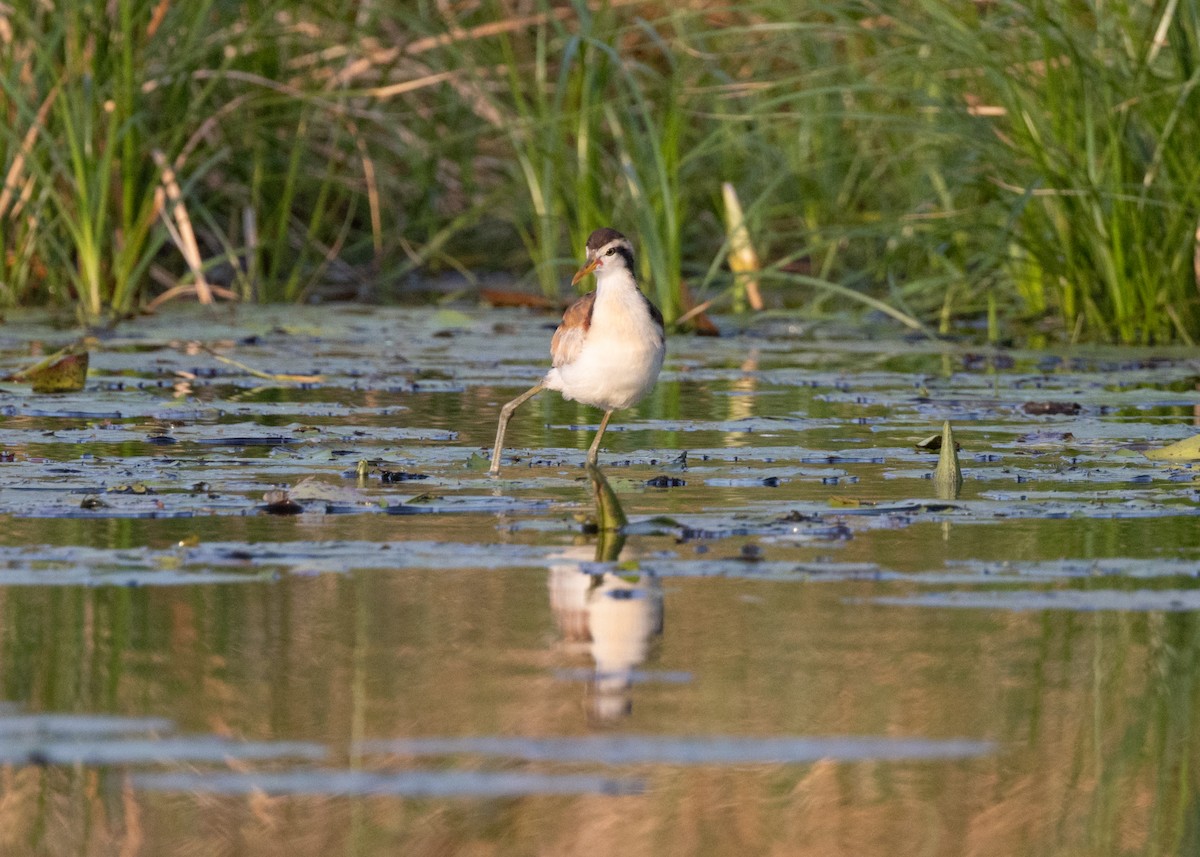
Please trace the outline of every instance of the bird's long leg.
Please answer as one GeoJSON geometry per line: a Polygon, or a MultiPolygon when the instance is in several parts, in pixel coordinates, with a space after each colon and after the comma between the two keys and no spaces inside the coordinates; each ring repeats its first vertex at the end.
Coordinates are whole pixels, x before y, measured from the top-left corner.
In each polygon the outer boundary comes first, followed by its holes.
{"type": "Polygon", "coordinates": [[[589,464],[596,465],[598,461],[598,454],[601,440],[614,410],[607,410],[604,415],[592,444],[588,451],[587,460],[589,464]]]}
{"type": "Polygon", "coordinates": [[[501,411],[489,473],[494,476],[499,474],[500,462],[504,437],[508,423],[513,414],[519,406],[544,389],[543,384],[539,383],[504,406],[501,411]]]}

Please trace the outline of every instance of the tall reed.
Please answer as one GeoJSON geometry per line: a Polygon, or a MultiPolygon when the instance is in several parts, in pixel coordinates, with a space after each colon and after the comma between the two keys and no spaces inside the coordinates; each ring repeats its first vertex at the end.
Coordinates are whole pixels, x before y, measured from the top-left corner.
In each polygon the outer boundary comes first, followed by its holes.
{"type": "Polygon", "coordinates": [[[764,273],[768,301],[813,312],[869,307],[913,327],[952,331],[963,317],[986,318],[993,338],[1009,325],[1035,320],[1067,339],[1154,342],[1200,338],[1195,238],[1200,211],[1198,72],[1200,12],[1179,0],[954,3],[949,0],[902,0],[882,10],[857,0],[802,7],[780,0],[727,4],[690,0],[670,6],[630,0],[383,4],[257,0],[247,3],[64,0],[0,8],[0,166],[8,178],[0,194],[0,302],[47,300],[73,304],[88,321],[127,313],[161,287],[198,276],[163,227],[161,153],[178,178],[177,198],[194,223],[205,274],[245,298],[284,300],[386,293],[410,271],[425,267],[529,269],[543,293],[559,294],[591,228],[609,223],[636,237],[644,277],[670,319],[687,310],[686,289],[719,307],[736,294],[721,217],[723,182],[736,188],[764,273]]]}
{"type": "MultiPolygon", "coordinates": [[[[196,275],[169,241],[163,218],[175,219],[164,199],[165,173],[151,155],[160,151],[178,179],[175,204],[186,206],[199,233],[205,264],[246,296],[294,300],[348,256],[370,262],[381,230],[375,191],[365,193],[359,131],[348,107],[345,89],[329,85],[330,63],[311,59],[330,46],[325,33],[286,15],[293,3],[269,1],[235,8],[209,0],[183,4],[137,0],[66,0],[12,9],[4,18],[0,105],[10,120],[0,138],[11,188],[0,215],[6,250],[0,296],[9,301],[46,299],[74,305],[81,320],[91,324],[128,314],[149,294],[153,281],[169,285],[196,275]],[[34,287],[28,270],[37,263],[42,281],[34,287]]],[[[336,21],[339,10],[323,10],[336,21]]]]}
{"type": "Polygon", "coordinates": [[[1200,162],[1193,155],[1200,138],[1200,101],[1195,90],[1200,80],[1200,12],[1192,5],[1169,0],[1150,3],[1003,3],[956,7],[924,0],[909,35],[937,46],[934,61],[948,70],[945,128],[976,152],[980,177],[994,187],[995,204],[984,228],[1005,231],[1008,240],[1002,263],[1025,308],[1031,315],[1054,314],[1070,337],[1141,343],[1195,339],[1200,332],[1197,302],[1196,233],[1200,209],[1200,162]]]}
{"type": "MultiPolygon", "coordinates": [[[[3,105],[8,115],[8,172],[42,207],[34,225],[44,296],[73,303],[81,319],[90,323],[129,312],[166,235],[155,225],[160,214],[154,198],[162,180],[150,156],[151,149],[178,150],[191,120],[204,101],[182,76],[157,67],[153,59],[169,37],[170,51],[181,69],[193,62],[212,3],[199,2],[172,16],[168,37],[146,3],[73,0],[53,8],[42,3],[14,9],[7,19],[9,39],[6,46],[3,105]]],[[[21,298],[38,297],[34,289],[24,289],[21,298]]],[[[26,214],[12,209],[0,216],[26,214]]]]}

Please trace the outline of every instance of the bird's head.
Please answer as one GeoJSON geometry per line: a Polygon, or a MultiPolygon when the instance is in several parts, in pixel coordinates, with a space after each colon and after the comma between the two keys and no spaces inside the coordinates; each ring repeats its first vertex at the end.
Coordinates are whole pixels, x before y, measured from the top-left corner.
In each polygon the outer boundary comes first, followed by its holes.
{"type": "Polygon", "coordinates": [[[586,261],[584,266],[576,272],[572,280],[572,286],[589,274],[596,272],[598,277],[618,269],[624,269],[632,277],[634,270],[633,246],[626,237],[614,229],[606,227],[593,231],[589,237],[586,246],[586,261]]]}

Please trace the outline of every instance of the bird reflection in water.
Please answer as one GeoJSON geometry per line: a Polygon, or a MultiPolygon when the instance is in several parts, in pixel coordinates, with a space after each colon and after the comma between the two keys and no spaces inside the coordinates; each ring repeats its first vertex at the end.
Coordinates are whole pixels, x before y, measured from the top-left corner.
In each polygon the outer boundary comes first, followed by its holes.
{"type": "Polygon", "coordinates": [[[663,602],[661,584],[656,575],[646,572],[627,572],[614,568],[626,540],[623,534],[613,529],[600,529],[594,554],[585,544],[565,549],[560,561],[551,566],[548,582],[550,606],[565,649],[572,653],[587,653],[594,663],[587,682],[588,715],[601,723],[614,722],[632,712],[632,688],[638,667],[650,657],[654,643],[663,632],[663,602]]]}

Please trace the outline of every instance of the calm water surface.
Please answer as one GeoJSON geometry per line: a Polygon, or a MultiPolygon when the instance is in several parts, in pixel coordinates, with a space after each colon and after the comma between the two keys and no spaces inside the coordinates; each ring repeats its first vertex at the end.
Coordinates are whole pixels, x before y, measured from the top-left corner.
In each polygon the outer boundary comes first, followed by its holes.
{"type": "MultiPolygon", "coordinates": [[[[1162,855],[1199,853],[1200,497],[1191,467],[1150,462],[1140,452],[1196,433],[1198,359],[1182,351],[997,351],[775,322],[720,340],[673,339],[664,376],[650,399],[615,421],[600,462],[632,523],[621,544],[588,532],[593,497],[580,465],[599,414],[546,393],[517,413],[501,479],[489,479],[485,462],[499,406],[539,378],[553,320],[524,313],[287,308],[208,317],[190,310],[127,325],[94,345],[87,390],[51,398],[5,383],[0,415],[0,855],[441,855],[445,854],[1162,855]],[[938,497],[930,476],[936,457],[914,444],[952,421],[966,481],[958,497],[938,497]],[[263,494],[285,490],[299,514],[271,514],[263,494]],[[301,385],[257,377],[245,369],[321,376],[301,385]]],[[[10,371],[70,339],[32,317],[0,329],[0,370],[10,371]]]]}

